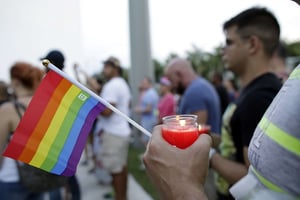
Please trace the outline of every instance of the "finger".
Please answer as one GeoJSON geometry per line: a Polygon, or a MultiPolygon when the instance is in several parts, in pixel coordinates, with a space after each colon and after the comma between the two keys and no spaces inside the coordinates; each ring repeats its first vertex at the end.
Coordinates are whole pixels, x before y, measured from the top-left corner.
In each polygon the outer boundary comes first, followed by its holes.
{"type": "Polygon", "coordinates": [[[209,150],[212,145],[212,139],[210,135],[206,134],[201,134],[198,138],[190,147],[190,148],[192,151],[196,149],[200,149],[199,148],[204,150],[209,151],[209,150]]]}
{"type": "Polygon", "coordinates": [[[162,133],[162,129],[163,125],[158,125],[154,127],[151,139],[156,142],[154,143],[157,145],[163,145],[172,146],[163,138],[162,133]]]}

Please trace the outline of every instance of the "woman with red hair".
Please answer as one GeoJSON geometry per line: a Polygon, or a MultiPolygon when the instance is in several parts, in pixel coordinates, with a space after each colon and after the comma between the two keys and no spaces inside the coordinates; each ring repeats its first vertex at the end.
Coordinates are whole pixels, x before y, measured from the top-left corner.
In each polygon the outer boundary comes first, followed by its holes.
{"type": "Polygon", "coordinates": [[[24,109],[19,109],[22,115],[24,110],[28,105],[32,97],[35,90],[39,84],[43,76],[43,71],[36,67],[35,67],[28,63],[22,62],[17,62],[10,68],[11,88],[13,89],[15,101],[9,101],[1,105],[0,110],[0,116],[2,116],[0,122],[0,189],[1,199],[18,200],[16,199],[29,200],[43,200],[43,194],[33,193],[29,191],[24,187],[22,186],[18,172],[16,161],[12,159],[1,156],[20,120],[20,116],[17,111],[15,102],[18,102],[18,105],[23,105],[24,109]]]}

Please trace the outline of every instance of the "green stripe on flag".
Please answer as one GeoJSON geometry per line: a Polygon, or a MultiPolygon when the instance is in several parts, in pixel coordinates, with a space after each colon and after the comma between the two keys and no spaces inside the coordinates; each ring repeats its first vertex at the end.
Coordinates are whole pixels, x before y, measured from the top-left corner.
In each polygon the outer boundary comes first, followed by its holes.
{"type": "MultiPolygon", "coordinates": [[[[83,93],[82,91],[78,89],[77,93],[73,96],[67,99],[64,100],[69,101],[73,102],[71,103],[70,107],[65,107],[66,111],[66,114],[60,128],[58,133],[53,143],[49,152],[48,156],[41,167],[42,168],[47,170],[51,170],[55,165],[58,159],[66,141],[68,137],[74,122],[81,108],[85,101],[84,101],[77,96],[80,96],[82,92],[83,93]]],[[[88,99],[89,95],[85,93],[85,95],[88,99]]]]}

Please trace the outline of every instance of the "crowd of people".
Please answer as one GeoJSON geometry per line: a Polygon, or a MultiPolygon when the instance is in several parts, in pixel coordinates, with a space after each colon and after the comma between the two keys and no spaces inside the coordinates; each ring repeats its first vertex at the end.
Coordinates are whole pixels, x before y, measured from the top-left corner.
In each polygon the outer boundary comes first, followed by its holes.
{"type": "MultiPolygon", "coordinates": [[[[164,74],[156,81],[146,76],[141,81],[139,87],[139,95],[136,105],[132,105],[132,96],[130,88],[123,76],[122,64],[116,57],[112,56],[103,61],[102,80],[97,77],[89,75],[75,63],[73,67],[76,79],[123,113],[129,116],[133,112],[139,116],[139,122],[152,136],[140,135],[140,140],[146,150],[143,156],[146,171],[159,193],[162,199],[202,199],[219,200],[242,199],[262,199],[260,195],[264,195],[270,199],[296,199],[300,196],[298,171],[299,167],[300,143],[298,105],[297,100],[300,95],[297,88],[299,84],[299,67],[292,72],[288,71],[285,65],[286,52],[284,44],[280,40],[280,26],[275,16],[267,8],[255,7],[243,11],[225,22],[223,28],[226,43],[221,52],[225,69],[232,72],[238,81],[224,78],[224,71],[214,71],[211,81],[196,72],[188,59],[173,58],[166,64],[164,74]],[[188,149],[182,150],[168,144],[161,135],[163,117],[177,114],[192,114],[197,116],[197,123],[209,125],[211,134],[202,134],[188,149]]],[[[132,131],[130,124],[122,117],[107,107],[94,122],[85,151],[83,164],[87,162],[93,162],[92,174],[101,169],[106,173],[104,182],[112,185],[113,192],[105,196],[117,200],[128,200],[127,187],[128,177],[127,160],[132,131]]],[[[10,67],[10,84],[0,81],[0,116],[5,116],[0,119],[0,150],[4,150],[20,120],[14,106],[15,101],[27,107],[43,76],[48,72],[25,62],[17,62],[10,67]]],[[[43,200],[46,193],[32,193],[21,185],[15,160],[0,155],[0,194],[5,199],[16,199],[43,200]]],[[[69,177],[65,187],[46,192],[50,200],[71,199],[81,199],[80,183],[75,175],[69,177]]],[[[47,59],[62,71],[65,67],[65,56],[60,50],[52,50],[41,59],[47,59]]]]}
{"type": "Polygon", "coordinates": [[[148,144],[144,157],[145,166],[148,173],[163,199],[211,199],[204,188],[207,173],[208,169],[213,169],[217,174],[216,182],[218,199],[298,199],[300,195],[298,169],[299,171],[299,143],[300,139],[298,117],[296,113],[298,105],[299,92],[296,88],[299,83],[299,66],[294,70],[286,81],[279,77],[272,63],[280,42],[280,29],[278,21],[270,11],[264,8],[255,7],[245,10],[224,23],[223,28],[226,40],[222,53],[222,58],[226,67],[237,75],[240,83],[241,90],[236,102],[228,105],[223,115],[221,135],[200,135],[199,139],[189,148],[184,151],[175,148],[164,141],[161,134],[161,126],[156,127],[148,144]]]}

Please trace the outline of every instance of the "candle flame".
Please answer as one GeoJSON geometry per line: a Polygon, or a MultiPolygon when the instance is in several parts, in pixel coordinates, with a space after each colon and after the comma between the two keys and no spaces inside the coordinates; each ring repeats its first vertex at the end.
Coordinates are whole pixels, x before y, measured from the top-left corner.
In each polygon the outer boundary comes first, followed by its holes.
{"type": "Polygon", "coordinates": [[[186,122],[185,120],[179,120],[179,123],[181,127],[185,126],[186,122]]]}

